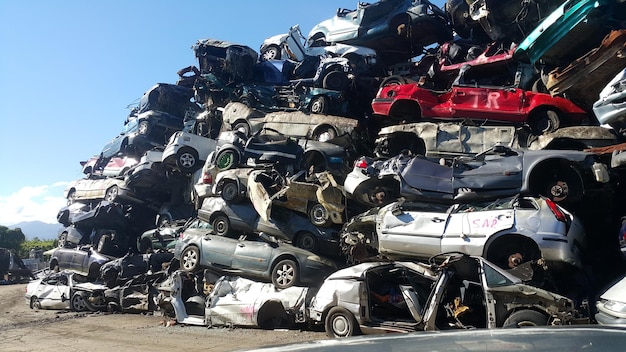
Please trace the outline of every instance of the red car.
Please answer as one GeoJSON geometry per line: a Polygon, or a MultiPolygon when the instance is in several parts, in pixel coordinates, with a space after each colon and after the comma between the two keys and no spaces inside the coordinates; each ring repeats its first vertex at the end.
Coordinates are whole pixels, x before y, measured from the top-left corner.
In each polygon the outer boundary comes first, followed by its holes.
{"type": "Polygon", "coordinates": [[[515,123],[528,123],[535,134],[540,134],[553,131],[564,125],[575,125],[580,124],[588,118],[586,112],[567,99],[515,88],[485,86],[481,87],[460,85],[455,85],[449,90],[443,93],[433,91],[420,87],[416,84],[386,85],[380,88],[371,105],[375,114],[407,122],[416,122],[423,118],[488,120],[515,123]]]}

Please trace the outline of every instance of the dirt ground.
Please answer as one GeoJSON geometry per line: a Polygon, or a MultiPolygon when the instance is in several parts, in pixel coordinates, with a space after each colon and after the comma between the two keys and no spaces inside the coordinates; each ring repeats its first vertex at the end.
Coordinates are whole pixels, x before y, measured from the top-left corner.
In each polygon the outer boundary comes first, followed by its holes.
{"type": "Polygon", "coordinates": [[[136,352],[147,351],[228,351],[253,349],[257,347],[326,339],[324,332],[292,330],[267,330],[236,328],[208,328],[199,326],[171,325],[165,324],[164,318],[157,315],[141,314],[82,313],[54,310],[31,310],[24,297],[26,284],[0,285],[0,351],[39,351],[44,350],[52,352],[95,351],[132,351],[136,352]]]}

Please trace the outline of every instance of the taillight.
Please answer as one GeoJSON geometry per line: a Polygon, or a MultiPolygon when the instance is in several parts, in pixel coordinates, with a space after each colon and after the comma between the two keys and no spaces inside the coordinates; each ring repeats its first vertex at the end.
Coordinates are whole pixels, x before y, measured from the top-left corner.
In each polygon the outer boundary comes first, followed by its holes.
{"type": "Polygon", "coordinates": [[[548,206],[555,216],[557,220],[563,222],[567,223],[567,217],[565,213],[560,209],[556,203],[549,199],[545,200],[548,206]]]}
{"type": "Polygon", "coordinates": [[[361,158],[355,162],[355,168],[359,168],[364,169],[368,167],[368,164],[365,158],[361,158]]]}
{"type": "Polygon", "coordinates": [[[212,184],[213,182],[211,173],[207,172],[206,171],[203,175],[203,179],[202,180],[204,184],[212,184]]]}

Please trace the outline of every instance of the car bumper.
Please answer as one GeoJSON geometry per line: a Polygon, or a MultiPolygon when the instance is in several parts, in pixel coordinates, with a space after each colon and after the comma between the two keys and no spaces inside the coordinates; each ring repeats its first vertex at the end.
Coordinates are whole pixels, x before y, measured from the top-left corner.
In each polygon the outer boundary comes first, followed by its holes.
{"type": "Polygon", "coordinates": [[[626,318],[621,318],[613,316],[610,315],[603,312],[599,312],[595,315],[595,319],[599,325],[613,325],[626,327],[626,318]]]}

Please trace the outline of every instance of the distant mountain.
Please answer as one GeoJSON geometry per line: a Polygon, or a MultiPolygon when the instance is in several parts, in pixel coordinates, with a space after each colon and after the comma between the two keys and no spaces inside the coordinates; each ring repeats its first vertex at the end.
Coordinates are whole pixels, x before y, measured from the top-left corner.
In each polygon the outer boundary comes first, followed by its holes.
{"type": "Polygon", "coordinates": [[[56,239],[58,235],[59,231],[63,226],[58,223],[54,224],[46,223],[39,221],[29,221],[27,222],[21,222],[13,225],[5,226],[9,228],[9,229],[20,228],[28,240],[32,240],[35,236],[42,240],[56,239]]]}

